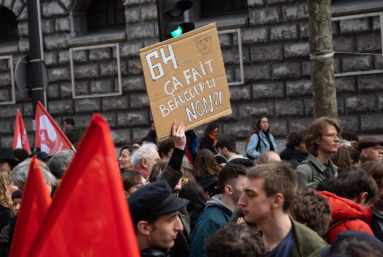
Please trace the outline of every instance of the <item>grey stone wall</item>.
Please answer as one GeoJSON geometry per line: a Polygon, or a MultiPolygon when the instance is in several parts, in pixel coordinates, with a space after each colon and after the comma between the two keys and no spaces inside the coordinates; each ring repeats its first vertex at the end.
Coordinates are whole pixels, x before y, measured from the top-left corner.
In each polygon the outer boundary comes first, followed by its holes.
{"type": "MultiPolygon", "coordinates": [[[[71,39],[71,30],[69,14],[74,1],[57,1],[45,0],[42,4],[42,24],[45,62],[48,68],[49,85],[47,90],[48,110],[60,126],[66,117],[74,117],[77,126],[86,127],[93,113],[101,112],[108,122],[112,130],[112,135],[117,147],[134,142],[140,142],[149,130],[151,116],[139,54],[139,49],[158,42],[157,12],[155,0],[125,0],[126,30],[117,35],[71,39]],[[80,44],[101,44],[107,42],[120,42],[122,86],[123,96],[72,99],[72,90],[69,60],[69,48],[80,44]]],[[[249,0],[248,22],[246,26],[241,25],[245,84],[230,87],[233,114],[216,121],[220,127],[220,134],[229,134],[238,140],[238,150],[243,153],[246,139],[257,118],[262,115],[267,115],[270,119],[272,133],[276,139],[279,151],[283,150],[286,134],[297,128],[305,128],[313,118],[313,106],[310,75],[308,14],[306,0],[249,0]]],[[[378,135],[382,134],[383,120],[383,74],[339,77],[336,81],[339,118],[343,129],[355,130],[362,134],[378,135]]],[[[116,50],[112,48],[75,51],[73,57],[75,67],[76,95],[80,96],[114,92],[118,91],[116,63],[116,50]]],[[[380,25],[378,17],[366,18],[333,22],[334,50],[348,52],[381,53],[380,25]]],[[[24,118],[31,146],[33,145],[32,116],[32,104],[17,93],[17,105],[0,105],[0,146],[13,146],[13,133],[16,110],[19,109],[24,118]]],[[[11,9],[18,17],[20,39],[17,45],[19,51],[7,51],[0,43],[0,55],[13,55],[15,65],[21,56],[29,52],[27,16],[24,0],[5,0],[4,6],[11,9]]],[[[375,56],[357,56],[338,53],[335,57],[335,73],[383,69],[382,58],[375,56]]],[[[220,41],[229,83],[240,80],[238,37],[233,34],[220,34],[220,41]]],[[[9,63],[0,61],[0,102],[10,98],[9,63]]],[[[198,135],[202,135],[205,125],[194,129],[198,135]]],[[[219,26],[219,30],[225,30],[224,26],[219,26]]]]}

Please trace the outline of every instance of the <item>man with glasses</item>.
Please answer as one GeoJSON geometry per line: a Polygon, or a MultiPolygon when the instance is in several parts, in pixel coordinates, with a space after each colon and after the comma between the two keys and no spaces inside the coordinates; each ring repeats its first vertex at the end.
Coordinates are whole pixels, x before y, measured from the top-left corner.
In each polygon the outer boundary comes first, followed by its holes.
{"type": "Polygon", "coordinates": [[[340,137],[341,129],[339,123],[334,119],[324,117],[312,121],[308,127],[305,142],[306,148],[309,154],[307,159],[302,162],[295,170],[297,175],[299,188],[304,187],[309,183],[314,182],[319,182],[327,178],[333,178],[337,177],[337,166],[335,166],[329,158],[331,153],[333,153],[337,151],[338,142],[340,137]]]}
{"type": "Polygon", "coordinates": [[[367,161],[372,160],[382,159],[383,150],[382,149],[383,141],[376,138],[370,137],[365,137],[359,141],[358,146],[362,162],[363,163],[367,161]]]}

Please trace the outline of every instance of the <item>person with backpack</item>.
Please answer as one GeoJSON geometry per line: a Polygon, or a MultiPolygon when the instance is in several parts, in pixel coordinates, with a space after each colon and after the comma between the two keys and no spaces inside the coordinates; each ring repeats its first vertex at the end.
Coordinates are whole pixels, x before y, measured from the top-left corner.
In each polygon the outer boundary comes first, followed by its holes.
{"type": "Polygon", "coordinates": [[[312,182],[319,182],[327,178],[336,178],[338,175],[337,171],[338,167],[331,162],[329,154],[337,152],[338,143],[341,131],[341,128],[337,120],[329,118],[323,117],[311,122],[308,126],[305,141],[306,148],[309,154],[307,159],[301,162],[301,164],[296,167],[296,171],[298,182],[298,187],[301,188],[312,182]]]}
{"type": "Polygon", "coordinates": [[[262,152],[271,151],[277,151],[277,147],[275,143],[274,138],[270,132],[270,127],[268,118],[262,115],[257,121],[252,130],[251,133],[246,142],[247,143],[246,148],[247,157],[256,162],[259,156],[262,152]]]}

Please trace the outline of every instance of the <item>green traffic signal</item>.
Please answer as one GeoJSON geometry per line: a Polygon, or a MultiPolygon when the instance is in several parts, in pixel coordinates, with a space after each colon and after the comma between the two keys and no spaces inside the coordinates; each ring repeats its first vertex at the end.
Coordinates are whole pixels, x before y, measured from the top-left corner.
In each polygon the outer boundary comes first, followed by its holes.
{"type": "Polygon", "coordinates": [[[178,26],[177,30],[176,30],[172,32],[171,33],[172,37],[174,38],[182,35],[183,32],[181,26],[178,26]]]}

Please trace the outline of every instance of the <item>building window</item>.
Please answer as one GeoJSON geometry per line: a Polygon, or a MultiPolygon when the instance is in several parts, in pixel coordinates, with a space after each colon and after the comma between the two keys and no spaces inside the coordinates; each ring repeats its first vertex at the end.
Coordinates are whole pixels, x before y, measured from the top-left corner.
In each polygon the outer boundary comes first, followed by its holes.
{"type": "Polygon", "coordinates": [[[7,41],[17,40],[19,39],[18,28],[17,23],[18,25],[17,18],[13,12],[8,9],[4,7],[0,7],[0,42],[7,41]]]}
{"type": "Polygon", "coordinates": [[[95,0],[89,8],[87,12],[88,31],[92,31],[110,28],[115,27],[125,26],[124,8],[122,0],[95,0]]]}
{"type": "Polygon", "coordinates": [[[201,16],[204,17],[214,14],[220,14],[231,13],[240,12],[245,10],[248,11],[248,5],[247,0],[201,0],[201,16]]]}

